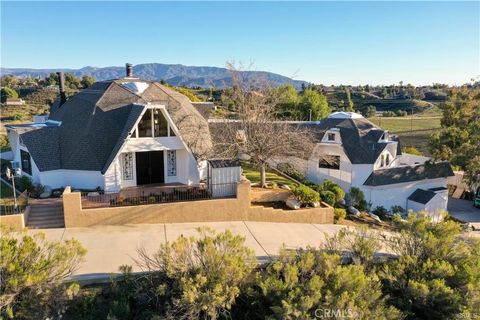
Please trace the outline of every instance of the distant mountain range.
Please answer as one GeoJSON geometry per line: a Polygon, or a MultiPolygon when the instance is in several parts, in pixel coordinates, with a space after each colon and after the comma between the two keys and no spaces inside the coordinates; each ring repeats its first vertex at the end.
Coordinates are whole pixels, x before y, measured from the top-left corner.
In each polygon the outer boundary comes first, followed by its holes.
{"type": "MultiPolygon", "coordinates": [[[[170,64],[151,63],[135,65],[133,69],[134,76],[148,80],[164,80],[170,84],[176,86],[210,88],[208,87],[222,88],[229,87],[233,84],[231,74],[227,68],[199,66],[187,66],[179,64],[170,64]]],[[[116,66],[112,67],[94,67],[89,66],[79,69],[39,69],[17,68],[0,68],[2,75],[12,74],[18,77],[43,77],[47,76],[52,72],[62,71],[74,74],[79,77],[86,75],[90,75],[94,77],[98,80],[106,80],[120,78],[125,76],[125,67],[116,66]]],[[[292,84],[298,88],[306,81],[294,80],[288,77],[269,72],[261,71],[245,71],[244,76],[245,81],[249,85],[255,86],[259,78],[264,84],[266,80],[271,86],[278,86],[286,84],[292,84]]]]}

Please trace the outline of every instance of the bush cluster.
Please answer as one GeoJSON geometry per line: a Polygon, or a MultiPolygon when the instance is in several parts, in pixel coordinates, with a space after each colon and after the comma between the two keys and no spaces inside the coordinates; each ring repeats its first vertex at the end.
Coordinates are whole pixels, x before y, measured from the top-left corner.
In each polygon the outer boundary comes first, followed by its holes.
{"type": "Polygon", "coordinates": [[[303,185],[299,185],[292,190],[292,192],[296,199],[301,202],[302,205],[305,206],[320,201],[320,196],[318,192],[307,186],[303,185]]]}
{"type": "Polygon", "coordinates": [[[347,215],[346,210],[347,209],[339,208],[335,208],[334,211],[334,215],[335,221],[337,221],[341,219],[345,219],[347,215]]]}
{"type": "MultiPolygon", "coordinates": [[[[400,233],[393,234],[388,243],[381,243],[370,229],[343,230],[328,239],[322,247],[291,250],[281,249],[276,259],[254,269],[254,258],[251,251],[245,248],[244,239],[227,232],[216,234],[211,231],[200,230],[200,238],[180,238],[174,242],[163,246],[153,256],[141,251],[137,262],[150,272],[145,275],[132,275],[129,267],[122,267],[126,279],[113,282],[111,286],[100,292],[90,292],[73,301],[64,319],[310,319],[315,319],[324,310],[342,310],[349,313],[343,318],[362,319],[455,319],[459,317],[473,319],[480,306],[480,243],[478,239],[458,238],[460,227],[451,220],[434,224],[425,213],[394,221],[400,233]],[[395,255],[388,259],[378,257],[375,253],[386,244],[395,255]]],[[[341,209],[335,211],[340,215],[341,209]]]]}

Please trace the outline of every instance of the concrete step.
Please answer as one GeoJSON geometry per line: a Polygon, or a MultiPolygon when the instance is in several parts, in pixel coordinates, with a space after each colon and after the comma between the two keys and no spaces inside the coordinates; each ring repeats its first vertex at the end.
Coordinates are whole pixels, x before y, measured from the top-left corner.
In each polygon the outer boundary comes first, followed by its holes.
{"type": "Polygon", "coordinates": [[[56,220],[62,220],[63,222],[64,218],[63,215],[52,215],[40,216],[30,215],[29,214],[27,222],[34,221],[39,221],[56,220]]]}
{"type": "Polygon", "coordinates": [[[63,216],[63,211],[50,211],[40,212],[30,211],[30,216],[39,216],[39,217],[52,215],[56,215],[63,216]]]}
{"type": "Polygon", "coordinates": [[[37,229],[56,228],[63,228],[65,227],[63,222],[54,222],[50,223],[34,224],[27,224],[27,227],[31,229],[37,229]]]}
{"type": "Polygon", "coordinates": [[[53,202],[46,201],[44,202],[36,200],[35,202],[31,203],[30,212],[26,225],[30,228],[64,228],[64,222],[63,205],[57,201],[53,202]]]}
{"type": "Polygon", "coordinates": [[[37,207],[39,206],[31,206],[31,211],[34,212],[38,212],[55,211],[63,211],[63,207],[53,206],[37,207]]]}

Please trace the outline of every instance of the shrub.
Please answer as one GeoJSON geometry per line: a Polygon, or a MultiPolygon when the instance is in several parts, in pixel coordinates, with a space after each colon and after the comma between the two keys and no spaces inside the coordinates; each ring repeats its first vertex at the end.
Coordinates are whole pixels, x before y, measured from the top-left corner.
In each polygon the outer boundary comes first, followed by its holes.
{"type": "Polygon", "coordinates": [[[329,191],[321,191],[320,194],[321,200],[330,205],[330,206],[334,206],[336,201],[335,199],[335,195],[333,192],[329,191]]]}
{"type": "Polygon", "coordinates": [[[390,211],[391,211],[392,214],[399,214],[401,215],[405,213],[405,209],[403,207],[396,205],[394,206],[392,206],[390,211]]]}
{"type": "Polygon", "coordinates": [[[398,110],[395,112],[396,116],[400,117],[407,116],[407,112],[404,110],[398,110]]]}
{"type": "Polygon", "coordinates": [[[449,220],[434,224],[428,214],[420,212],[416,214],[409,214],[406,221],[394,221],[400,232],[392,234],[392,251],[400,257],[387,261],[383,267],[383,272],[379,273],[383,284],[384,295],[388,297],[388,302],[403,311],[406,319],[457,319],[462,317],[470,319],[476,319],[475,315],[480,309],[480,276],[480,241],[476,239],[461,239],[459,224],[449,220]]]}
{"type": "Polygon", "coordinates": [[[318,202],[320,201],[320,197],[319,193],[309,187],[308,187],[304,185],[299,185],[292,190],[292,192],[296,199],[300,201],[304,206],[309,204],[311,203],[318,202]]]}
{"type": "Polygon", "coordinates": [[[245,238],[235,235],[228,231],[216,234],[212,229],[206,228],[197,229],[200,235],[199,237],[180,237],[175,242],[162,244],[157,252],[151,256],[143,249],[139,250],[140,257],[137,262],[144,270],[149,272],[141,287],[136,288],[136,292],[141,292],[143,301],[151,301],[159,315],[163,319],[218,319],[220,315],[230,310],[240,292],[240,288],[255,266],[255,257],[252,250],[244,245],[245,238]]]}
{"type": "Polygon", "coordinates": [[[14,90],[10,88],[6,87],[2,87],[0,90],[1,92],[1,101],[2,103],[6,102],[7,98],[18,98],[18,93],[14,90]]]}
{"type": "Polygon", "coordinates": [[[395,112],[391,111],[386,111],[382,113],[382,116],[385,117],[394,117],[396,116],[395,112]]]}
{"type": "Polygon", "coordinates": [[[3,134],[0,134],[0,148],[6,148],[10,147],[9,140],[8,141],[8,136],[3,134]]]}
{"type": "Polygon", "coordinates": [[[255,295],[250,299],[255,301],[254,307],[261,303],[263,314],[255,314],[241,318],[260,319],[314,319],[321,315],[323,310],[347,310],[352,314],[347,318],[358,319],[393,319],[398,318],[398,311],[385,305],[385,300],[382,296],[381,283],[376,275],[366,275],[363,265],[343,265],[341,257],[335,254],[330,254],[310,248],[294,251],[282,249],[278,258],[269,264],[266,269],[258,272],[255,295]]]}
{"type": "Polygon", "coordinates": [[[407,154],[417,155],[421,156],[422,154],[418,149],[412,146],[405,146],[407,147],[403,147],[402,150],[403,153],[409,153],[407,154]]]}
{"type": "Polygon", "coordinates": [[[78,284],[67,282],[82,261],[86,251],[77,240],[67,240],[63,242],[47,242],[43,234],[17,236],[3,230],[0,241],[0,274],[2,281],[0,288],[0,318],[5,319],[9,318],[28,319],[52,319],[58,316],[66,302],[78,289],[78,284]]]}
{"type": "Polygon", "coordinates": [[[318,187],[318,192],[325,191],[329,191],[335,194],[335,203],[340,201],[340,200],[345,198],[345,193],[341,187],[337,184],[331,180],[325,179],[318,187]]]}
{"type": "Polygon", "coordinates": [[[337,221],[341,219],[345,219],[347,215],[346,210],[342,208],[335,208],[334,211],[334,215],[335,221],[337,221]]]}
{"type": "Polygon", "coordinates": [[[358,210],[363,211],[367,210],[368,206],[368,204],[366,200],[365,199],[363,191],[356,187],[352,187],[349,192],[345,196],[345,198],[347,206],[352,206],[357,208],[358,210]]]}
{"type": "Polygon", "coordinates": [[[379,217],[379,218],[383,220],[387,218],[387,209],[382,206],[378,206],[373,210],[372,214],[373,213],[379,217]]]}
{"type": "Polygon", "coordinates": [[[370,118],[376,116],[376,107],[373,105],[369,105],[365,111],[364,114],[365,117],[370,118]]]}
{"type": "Polygon", "coordinates": [[[16,189],[17,188],[21,191],[27,190],[29,192],[34,191],[34,186],[32,181],[31,178],[30,178],[26,176],[23,176],[15,178],[16,185],[16,189]]]}
{"type": "Polygon", "coordinates": [[[25,115],[20,113],[16,113],[15,115],[14,113],[13,120],[19,121],[24,119],[25,115]]]}

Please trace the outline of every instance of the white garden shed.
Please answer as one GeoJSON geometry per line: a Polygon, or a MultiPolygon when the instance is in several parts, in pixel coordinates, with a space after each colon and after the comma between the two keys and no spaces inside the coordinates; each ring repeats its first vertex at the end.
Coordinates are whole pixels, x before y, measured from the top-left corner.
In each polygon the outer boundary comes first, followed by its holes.
{"type": "Polygon", "coordinates": [[[236,190],[237,184],[241,179],[241,168],[240,161],[236,160],[226,159],[216,159],[212,160],[208,160],[207,174],[207,178],[209,189],[211,193],[212,197],[227,197],[236,195],[236,190]]]}

